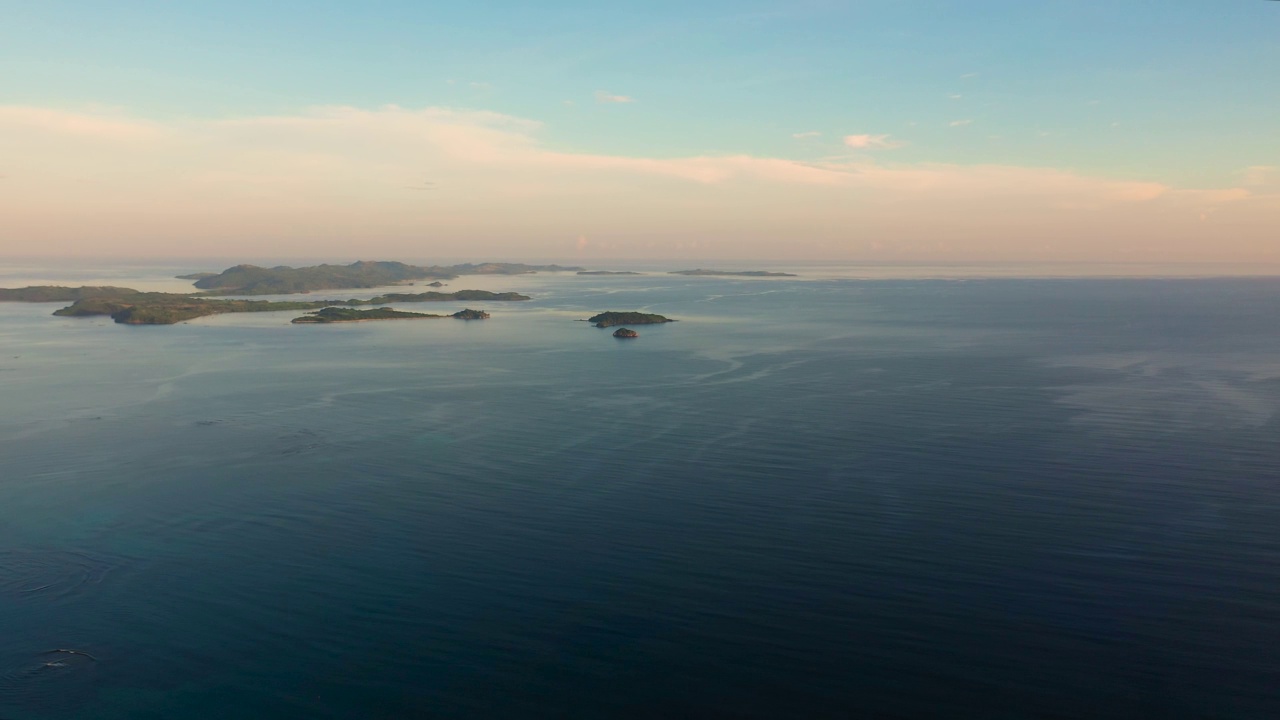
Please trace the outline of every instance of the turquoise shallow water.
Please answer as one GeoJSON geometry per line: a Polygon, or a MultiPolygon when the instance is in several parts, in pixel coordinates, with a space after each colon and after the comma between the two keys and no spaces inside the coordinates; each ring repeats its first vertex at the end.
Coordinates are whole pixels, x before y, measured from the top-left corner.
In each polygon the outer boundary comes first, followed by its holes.
{"type": "MultiPolygon", "coordinates": [[[[541,275],[454,281],[453,286],[528,292],[531,303],[485,305],[494,318],[291,327],[288,313],[208,318],[170,327],[124,327],[103,320],[50,318],[54,305],[0,304],[0,718],[781,717],[1276,717],[1280,682],[1280,447],[1280,282],[1269,280],[736,280],[655,275],[604,278],[541,275]],[[645,309],[681,319],[625,342],[575,320],[605,309],[645,309]]],[[[91,274],[129,279],[131,269],[91,274]]]]}

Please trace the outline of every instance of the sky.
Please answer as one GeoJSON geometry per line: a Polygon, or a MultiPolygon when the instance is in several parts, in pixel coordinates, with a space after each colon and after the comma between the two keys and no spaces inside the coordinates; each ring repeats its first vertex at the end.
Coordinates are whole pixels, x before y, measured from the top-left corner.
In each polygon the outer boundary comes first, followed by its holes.
{"type": "Polygon", "coordinates": [[[878,0],[759,2],[592,2],[252,1],[0,0],[0,256],[466,258],[677,259],[897,262],[1135,262],[1280,264],[1280,2],[1258,0],[1078,0],[1073,2],[878,0]]]}

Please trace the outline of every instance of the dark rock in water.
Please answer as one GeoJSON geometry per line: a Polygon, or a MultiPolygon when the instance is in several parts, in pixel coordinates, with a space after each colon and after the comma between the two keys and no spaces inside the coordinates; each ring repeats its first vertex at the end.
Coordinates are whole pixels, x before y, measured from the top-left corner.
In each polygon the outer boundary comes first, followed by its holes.
{"type": "Polygon", "coordinates": [[[613,333],[614,338],[635,338],[639,336],[638,332],[635,331],[628,328],[620,328],[613,333]]]}
{"type": "Polygon", "coordinates": [[[443,287],[444,285],[445,284],[439,281],[433,281],[435,282],[428,283],[427,286],[430,287],[443,287]]]}
{"type": "Polygon", "coordinates": [[[472,309],[464,309],[453,314],[450,316],[456,319],[471,320],[481,320],[490,318],[490,314],[486,312],[472,309]]]}

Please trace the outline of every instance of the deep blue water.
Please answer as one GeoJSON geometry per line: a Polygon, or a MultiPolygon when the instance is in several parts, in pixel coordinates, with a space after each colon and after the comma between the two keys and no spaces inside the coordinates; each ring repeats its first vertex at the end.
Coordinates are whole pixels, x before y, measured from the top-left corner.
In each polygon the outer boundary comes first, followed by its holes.
{"type": "Polygon", "coordinates": [[[1280,718],[1280,280],[733,280],[656,275],[604,278],[540,276],[456,280],[454,285],[530,292],[532,303],[482,305],[494,318],[291,327],[293,313],[209,318],[171,327],[124,327],[103,320],[52,318],[53,305],[0,304],[0,719],[685,717],[1280,718]],[[681,319],[625,342],[575,320],[605,309],[646,309],[681,319]]]}

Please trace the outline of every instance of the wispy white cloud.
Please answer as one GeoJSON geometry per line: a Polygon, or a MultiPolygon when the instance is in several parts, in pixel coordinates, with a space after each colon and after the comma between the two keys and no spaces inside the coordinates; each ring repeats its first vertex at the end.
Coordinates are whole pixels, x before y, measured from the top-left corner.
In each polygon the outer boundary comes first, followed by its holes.
{"type": "Polygon", "coordinates": [[[979,76],[980,74],[976,72],[972,72],[970,73],[963,74],[959,77],[962,79],[969,79],[974,78],[979,76]]]}
{"type": "Polygon", "coordinates": [[[950,127],[959,127],[966,126],[972,124],[973,120],[969,119],[952,120],[949,124],[950,127]]]}
{"type": "Polygon", "coordinates": [[[794,133],[793,132],[792,137],[796,139],[805,139],[819,137],[822,133],[818,131],[808,131],[804,132],[794,133]]]}
{"type": "Polygon", "coordinates": [[[616,103],[623,104],[637,102],[634,98],[624,95],[614,94],[604,91],[596,91],[595,98],[598,103],[616,103]]]}
{"type": "Polygon", "coordinates": [[[856,134],[844,136],[843,141],[846,146],[856,149],[893,149],[905,146],[904,142],[893,139],[887,134],[880,134],[876,135],[868,134],[856,134]]]}
{"type": "Polygon", "coordinates": [[[963,98],[962,94],[955,93],[957,94],[950,94],[948,97],[953,100],[958,100],[963,98]]]}

